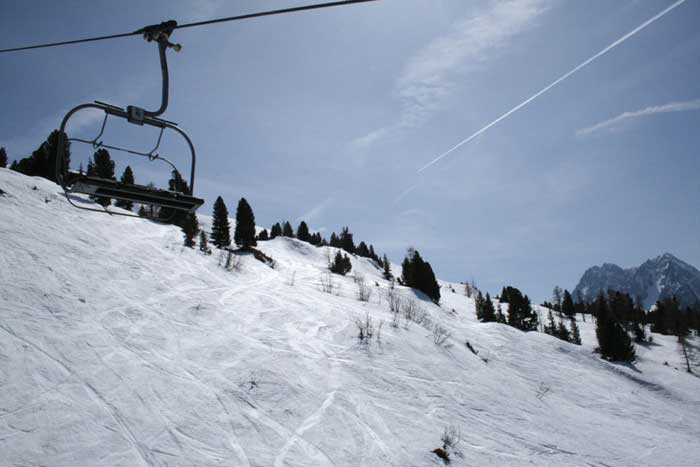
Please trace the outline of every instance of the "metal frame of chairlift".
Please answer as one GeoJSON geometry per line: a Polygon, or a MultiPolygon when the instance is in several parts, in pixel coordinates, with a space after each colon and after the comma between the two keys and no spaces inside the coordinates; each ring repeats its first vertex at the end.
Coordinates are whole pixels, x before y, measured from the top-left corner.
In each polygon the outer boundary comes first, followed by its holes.
{"type": "Polygon", "coordinates": [[[162,99],[160,108],[152,112],[139,107],[129,106],[125,109],[99,101],[79,105],[70,110],[63,119],[59,130],[56,163],[56,177],[64,192],[69,203],[76,208],[91,211],[133,217],[140,217],[136,214],[101,209],[77,205],[71,197],[71,193],[87,194],[92,196],[110,198],[172,210],[171,219],[176,211],[193,212],[203,204],[204,200],[193,196],[195,176],[196,156],[194,145],[188,135],[175,123],[159,118],[165,111],[168,105],[169,79],[166,52],[169,47],[179,52],[181,45],[169,43],[169,38],[178,23],[171,20],[157,25],[147,26],[141,30],[148,42],[157,41],[162,74],[162,99]],[[179,177],[180,172],[173,162],[157,153],[165,129],[173,130],[184,138],[189,147],[191,155],[189,189],[187,193],[154,188],[135,184],[127,184],[117,181],[69,171],[65,159],[64,145],[66,141],[89,144],[95,149],[105,148],[147,158],[151,161],[160,160],[169,165],[179,177]],[[147,153],[105,144],[101,139],[110,116],[126,119],[130,123],[141,126],[146,125],[161,129],[154,148],[147,153]],[[105,114],[98,136],[90,140],[78,138],[66,138],[65,130],[71,117],[83,109],[101,109],[105,114]]]}

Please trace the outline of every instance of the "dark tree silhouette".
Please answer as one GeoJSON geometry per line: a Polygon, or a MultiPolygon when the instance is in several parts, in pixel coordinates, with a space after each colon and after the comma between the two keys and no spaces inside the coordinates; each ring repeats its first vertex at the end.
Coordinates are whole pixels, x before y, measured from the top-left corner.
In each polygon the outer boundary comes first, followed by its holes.
{"type": "Polygon", "coordinates": [[[236,215],[236,225],[234,235],[234,239],[235,243],[245,249],[256,246],[255,220],[253,211],[249,204],[245,198],[241,198],[238,204],[236,215]]]}
{"type": "Polygon", "coordinates": [[[228,218],[228,211],[223,199],[219,196],[214,203],[212,224],[211,241],[218,248],[225,248],[231,245],[230,228],[230,224],[228,218]]]}
{"type": "MultiPolygon", "coordinates": [[[[133,172],[130,166],[127,166],[124,171],[120,179],[120,182],[125,184],[132,185],[135,183],[133,172]]],[[[124,200],[118,200],[115,202],[115,206],[131,211],[133,208],[133,202],[124,200]]]]}

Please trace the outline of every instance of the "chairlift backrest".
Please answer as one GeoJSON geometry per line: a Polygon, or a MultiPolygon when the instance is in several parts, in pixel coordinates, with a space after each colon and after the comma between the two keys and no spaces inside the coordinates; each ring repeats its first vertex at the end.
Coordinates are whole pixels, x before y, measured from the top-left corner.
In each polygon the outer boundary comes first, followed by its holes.
{"type": "Polygon", "coordinates": [[[193,196],[196,162],[195,148],[189,136],[175,123],[159,118],[166,110],[168,103],[169,84],[166,52],[168,48],[174,48],[177,52],[181,48],[179,44],[173,44],[169,42],[170,35],[177,24],[174,20],[143,28],[144,36],[147,41],[156,41],[158,45],[162,76],[162,99],[160,108],[152,112],[135,106],[129,106],[125,109],[99,101],[79,105],[70,110],[63,119],[59,131],[58,150],[56,160],[56,178],[61,185],[70,204],[79,209],[136,217],[139,215],[77,205],[71,198],[70,193],[78,193],[101,197],[111,198],[178,211],[193,212],[203,204],[204,200],[193,196]],[[159,160],[169,165],[175,175],[181,173],[172,161],[157,153],[165,130],[171,130],[183,137],[189,147],[191,160],[188,189],[180,191],[165,190],[142,185],[130,184],[70,171],[67,165],[64,147],[65,141],[82,143],[91,145],[94,149],[105,148],[147,158],[151,161],[159,160]],[[109,117],[122,118],[135,125],[160,128],[158,139],[154,148],[147,153],[104,143],[101,139],[109,117]],[[67,138],[65,131],[69,121],[75,114],[86,109],[95,109],[103,111],[105,115],[98,135],[91,140],[76,138],[67,138]]]}

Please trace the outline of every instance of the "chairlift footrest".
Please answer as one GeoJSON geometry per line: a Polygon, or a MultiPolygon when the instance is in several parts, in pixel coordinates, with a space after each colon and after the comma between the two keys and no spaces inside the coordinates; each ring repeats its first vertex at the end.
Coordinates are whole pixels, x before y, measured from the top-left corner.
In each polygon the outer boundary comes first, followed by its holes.
{"type": "Polygon", "coordinates": [[[203,204],[204,200],[188,194],[133,184],[127,184],[113,180],[83,175],[71,174],[73,179],[70,191],[76,193],[80,193],[98,197],[112,198],[140,204],[146,204],[190,212],[194,212],[203,204]]]}

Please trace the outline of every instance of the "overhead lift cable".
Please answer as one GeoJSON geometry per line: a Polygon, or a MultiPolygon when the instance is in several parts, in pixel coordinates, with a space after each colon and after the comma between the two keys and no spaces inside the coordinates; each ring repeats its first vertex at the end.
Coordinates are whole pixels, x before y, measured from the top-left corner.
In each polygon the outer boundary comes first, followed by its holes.
{"type": "MultiPolygon", "coordinates": [[[[361,3],[373,2],[378,0],[346,0],[319,4],[315,4],[260,12],[195,22],[177,25],[172,29],[180,29],[204,26],[220,23],[250,19],[261,17],[291,13],[356,4],[361,3]]],[[[0,53],[5,53],[60,46],[114,39],[142,35],[146,32],[146,27],[132,32],[63,41],[26,46],[3,49],[0,49],[0,53]]]]}

